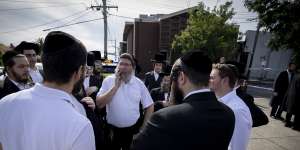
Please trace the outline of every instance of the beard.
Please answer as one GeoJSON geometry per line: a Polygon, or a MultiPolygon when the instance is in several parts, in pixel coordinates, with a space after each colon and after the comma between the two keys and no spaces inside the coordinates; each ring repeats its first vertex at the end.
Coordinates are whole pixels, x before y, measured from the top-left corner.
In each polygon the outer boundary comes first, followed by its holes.
{"type": "Polygon", "coordinates": [[[26,84],[29,80],[29,73],[25,73],[21,75],[20,75],[12,69],[11,71],[13,72],[11,72],[14,77],[15,77],[16,81],[16,82],[21,83],[22,83],[26,84]]]}
{"type": "Polygon", "coordinates": [[[80,95],[84,96],[83,91],[82,93],[83,88],[83,84],[85,77],[84,79],[85,75],[83,73],[80,78],[74,85],[72,92],[73,95],[80,95]]]}
{"type": "Polygon", "coordinates": [[[175,81],[173,81],[171,85],[172,85],[171,88],[172,97],[171,95],[172,99],[172,100],[174,104],[181,104],[183,101],[183,97],[184,99],[183,93],[179,88],[178,83],[175,81]]]}
{"type": "Polygon", "coordinates": [[[129,82],[131,78],[134,74],[133,70],[132,72],[130,72],[124,73],[126,72],[121,73],[121,77],[124,82],[127,83],[129,82]]]}

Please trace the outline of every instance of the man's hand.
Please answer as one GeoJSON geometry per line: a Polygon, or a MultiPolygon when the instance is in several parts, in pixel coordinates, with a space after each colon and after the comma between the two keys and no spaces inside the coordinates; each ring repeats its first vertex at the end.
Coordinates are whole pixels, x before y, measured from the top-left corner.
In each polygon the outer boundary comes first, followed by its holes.
{"type": "Polygon", "coordinates": [[[93,93],[97,91],[99,89],[95,86],[91,86],[93,87],[88,87],[86,90],[87,95],[89,96],[93,93]]]}
{"type": "Polygon", "coordinates": [[[91,108],[94,112],[95,108],[95,104],[92,98],[90,97],[85,97],[80,101],[87,104],[89,108],[91,108]]]}
{"type": "Polygon", "coordinates": [[[123,78],[122,74],[119,69],[116,74],[115,85],[116,88],[119,88],[122,82],[123,78]]]}

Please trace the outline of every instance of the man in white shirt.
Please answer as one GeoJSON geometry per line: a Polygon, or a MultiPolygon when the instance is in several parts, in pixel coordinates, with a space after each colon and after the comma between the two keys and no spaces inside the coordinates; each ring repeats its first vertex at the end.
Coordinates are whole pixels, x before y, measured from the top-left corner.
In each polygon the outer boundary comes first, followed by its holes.
{"type": "Polygon", "coordinates": [[[235,126],[234,131],[229,147],[230,150],[246,150],[249,140],[251,132],[252,124],[252,120],[251,115],[249,109],[245,103],[238,97],[235,90],[234,91],[234,86],[237,78],[233,70],[226,64],[214,64],[210,76],[210,89],[215,92],[215,93],[219,100],[225,104],[233,110],[235,117],[235,126]]]}
{"type": "Polygon", "coordinates": [[[43,79],[42,75],[41,75],[40,71],[36,66],[37,60],[37,56],[39,53],[39,45],[35,43],[25,42],[27,41],[22,41],[14,50],[26,56],[28,61],[29,61],[29,72],[31,79],[34,83],[42,83],[43,79]]]}
{"type": "Polygon", "coordinates": [[[134,132],[133,130],[136,128],[138,120],[140,116],[139,105],[141,101],[144,111],[144,124],[149,118],[153,111],[153,101],[147,89],[144,84],[141,80],[134,76],[134,61],[131,55],[127,53],[125,53],[120,56],[119,62],[116,69],[116,73],[104,79],[101,87],[96,99],[97,104],[101,109],[106,105],[107,117],[107,121],[112,127],[113,134],[112,139],[112,148],[110,149],[117,150],[129,150],[132,140],[134,132]]]}
{"type": "Polygon", "coordinates": [[[4,150],[81,150],[86,149],[91,150],[95,150],[95,143],[93,131],[90,121],[86,118],[86,114],[83,107],[71,94],[74,86],[85,73],[86,57],[87,53],[85,47],[74,37],[66,33],[58,31],[51,32],[46,36],[43,51],[42,59],[45,75],[45,80],[43,84],[38,83],[32,88],[15,93],[5,97],[0,102],[0,144],[4,150]]]}

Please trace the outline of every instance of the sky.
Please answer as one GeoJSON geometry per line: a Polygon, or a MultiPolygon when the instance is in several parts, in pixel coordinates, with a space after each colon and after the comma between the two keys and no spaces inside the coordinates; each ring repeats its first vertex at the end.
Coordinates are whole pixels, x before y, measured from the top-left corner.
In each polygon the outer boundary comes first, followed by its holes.
{"type": "MultiPolygon", "coordinates": [[[[88,51],[95,50],[101,50],[103,55],[104,36],[102,11],[100,11],[89,9],[90,5],[102,5],[102,0],[66,0],[62,1],[58,0],[0,0],[0,43],[7,45],[12,44],[17,45],[22,41],[35,41],[39,38],[43,38],[51,31],[64,31],[78,38],[86,47],[88,51]],[[89,20],[93,20],[94,19],[100,19],[94,21],[43,31],[43,30],[89,20]]],[[[140,14],[167,14],[171,13],[195,6],[201,1],[208,7],[212,8],[217,5],[218,6],[226,2],[228,0],[107,0],[107,5],[118,6],[118,9],[108,9],[108,24],[108,52],[114,52],[115,48],[115,39],[117,44],[116,46],[119,47],[119,41],[121,43],[125,22],[134,21],[134,18],[138,18],[140,14]]],[[[255,13],[250,12],[243,6],[243,0],[233,0],[233,7],[236,13],[236,14],[231,21],[240,25],[240,32],[244,33],[248,30],[255,30],[258,22],[251,22],[246,19],[258,17],[255,13]]]]}

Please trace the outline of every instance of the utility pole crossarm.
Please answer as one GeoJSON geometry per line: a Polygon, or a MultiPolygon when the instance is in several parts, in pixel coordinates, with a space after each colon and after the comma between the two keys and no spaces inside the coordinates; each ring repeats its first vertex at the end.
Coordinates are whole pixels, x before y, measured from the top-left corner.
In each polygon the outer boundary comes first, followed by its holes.
{"type": "Polygon", "coordinates": [[[92,10],[94,8],[98,11],[100,11],[102,9],[104,24],[104,59],[107,59],[107,12],[108,14],[107,9],[114,8],[118,9],[118,6],[107,6],[106,4],[106,0],[102,0],[103,4],[104,5],[95,6],[91,6],[92,10]]]}

